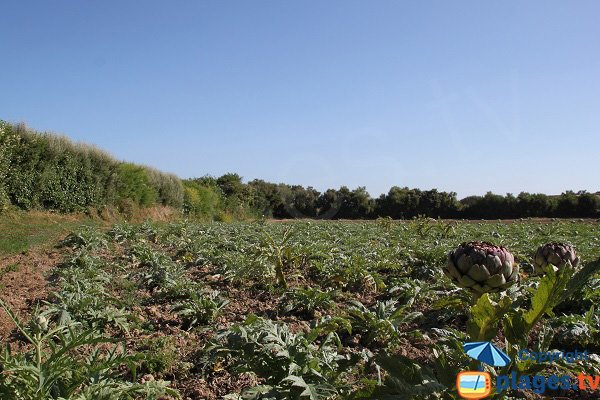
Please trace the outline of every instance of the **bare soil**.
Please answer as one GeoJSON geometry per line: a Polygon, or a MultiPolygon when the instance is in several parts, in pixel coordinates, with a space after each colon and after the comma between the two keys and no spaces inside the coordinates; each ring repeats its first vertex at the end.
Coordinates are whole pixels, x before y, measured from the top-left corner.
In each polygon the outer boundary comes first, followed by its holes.
{"type": "MultiPolygon", "coordinates": [[[[33,309],[38,302],[47,298],[50,288],[47,278],[48,272],[60,262],[61,257],[59,253],[53,250],[34,250],[23,254],[7,257],[0,260],[0,298],[22,319],[27,319],[33,309]]],[[[0,341],[6,341],[16,326],[4,311],[0,310],[0,341]]]]}

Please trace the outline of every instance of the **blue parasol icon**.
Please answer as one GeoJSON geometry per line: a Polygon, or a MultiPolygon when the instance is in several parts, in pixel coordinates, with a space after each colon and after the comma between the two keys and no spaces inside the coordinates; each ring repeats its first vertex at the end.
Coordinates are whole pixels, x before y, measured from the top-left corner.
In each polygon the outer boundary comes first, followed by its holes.
{"type": "Polygon", "coordinates": [[[503,367],[508,365],[511,360],[505,353],[490,342],[467,342],[469,343],[464,343],[463,348],[466,354],[472,358],[486,364],[497,367],[503,367]]]}

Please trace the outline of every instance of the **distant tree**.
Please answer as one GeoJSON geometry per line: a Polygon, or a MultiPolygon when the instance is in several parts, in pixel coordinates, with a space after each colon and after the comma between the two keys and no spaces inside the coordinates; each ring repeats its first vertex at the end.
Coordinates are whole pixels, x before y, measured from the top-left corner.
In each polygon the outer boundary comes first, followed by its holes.
{"type": "Polygon", "coordinates": [[[244,186],[245,186],[242,182],[242,177],[235,173],[227,173],[218,178],[217,178],[216,182],[218,186],[223,192],[226,197],[234,197],[241,198],[244,192],[244,186]]]}
{"type": "Polygon", "coordinates": [[[484,196],[473,196],[463,199],[461,202],[463,206],[461,214],[463,218],[480,219],[510,218],[515,216],[515,212],[514,208],[516,203],[514,196],[510,195],[504,196],[495,194],[491,192],[487,192],[484,196]]]}
{"type": "Polygon", "coordinates": [[[190,216],[202,219],[213,220],[218,216],[222,209],[222,199],[220,192],[216,186],[206,185],[202,185],[196,180],[183,180],[184,192],[184,199],[183,208],[185,213],[190,216]]]}
{"type": "Polygon", "coordinates": [[[8,174],[10,173],[12,152],[17,143],[17,137],[12,132],[12,127],[7,123],[1,120],[0,121],[0,212],[6,208],[10,204],[6,186],[8,174]]]}
{"type": "Polygon", "coordinates": [[[277,184],[266,182],[264,180],[256,179],[249,182],[248,185],[252,190],[252,197],[249,205],[256,210],[262,215],[275,218],[289,218],[290,216],[285,209],[279,187],[277,184]]]}
{"type": "Polygon", "coordinates": [[[211,187],[218,187],[217,180],[218,179],[214,177],[209,175],[204,175],[204,176],[197,178],[190,179],[187,181],[192,181],[202,186],[211,187]]]}
{"type": "Polygon", "coordinates": [[[420,199],[420,194],[416,191],[406,187],[402,188],[394,185],[389,191],[387,195],[382,196],[378,199],[377,206],[377,216],[388,216],[395,219],[411,218],[418,215],[418,207],[420,199]]]}
{"type": "Polygon", "coordinates": [[[445,192],[440,192],[436,189],[425,191],[420,191],[418,194],[418,199],[417,214],[424,215],[434,218],[450,218],[456,216],[460,206],[456,197],[456,193],[452,192],[449,193],[445,192]]]}
{"type": "Polygon", "coordinates": [[[522,192],[517,197],[517,201],[518,213],[520,217],[542,217],[552,215],[555,207],[550,198],[544,194],[533,194],[522,192]]]}
{"type": "Polygon", "coordinates": [[[361,219],[372,218],[375,203],[367,191],[365,187],[359,187],[351,191],[346,186],[342,186],[337,192],[336,200],[338,201],[339,206],[339,210],[335,218],[352,219],[361,219]]]}
{"type": "Polygon", "coordinates": [[[117,194],[120,199],[128,199],[132,200],[137,204],[141,206],[148,206],[153,204],[158,196],[157,191],[151,186],[147,171],[144,167],[129,163],[124,163],[119,166],[118,173],[118,179],[117,194]]]}
{"type": "Polygon", "coordinates": [[[451,218],[456,217],[461,206],[456,197],[456,193],[452,192],[440,192],[436,189],[425,191],[417,189],[402,188],[395,186],[389,190],[388,195],[383,195],[377,198],[375,216],[388,216],[394,218],[412,218],[421,215],[436,218],[451,218]]]}
{"type": "Polygon", "coordinates": [[[578,196],[577,209],[577,216],[585,218],[589,218],[598,217],[600,210],[600,197],[597,195],[585,192],[580,192],[578,196]]]}
{"type": "Polygon", "coordinates": [[[561,218],[569,218],[577,216],[578,198],[576,194],[572,191],[568,191],[561,194],[557,200],[554,215],[561,218]]]}
{"type": "Polygon", "coordinates": [[[317,213],[319,217],[327,216],[330,218],[335,218],[339,211],[338,192],[334,189],[328,189],[320,195],[316,202],[317,208],[317,213]]]}
{"type": "Polygon", "coordinates": [[[317,216],[317,203],[320,193],[312,187],[305,188],[299,185],[293,185],[291,189],[293,196],[293,202],[294,208],[300,212],[303,216],[313,217],[317,216]]]}

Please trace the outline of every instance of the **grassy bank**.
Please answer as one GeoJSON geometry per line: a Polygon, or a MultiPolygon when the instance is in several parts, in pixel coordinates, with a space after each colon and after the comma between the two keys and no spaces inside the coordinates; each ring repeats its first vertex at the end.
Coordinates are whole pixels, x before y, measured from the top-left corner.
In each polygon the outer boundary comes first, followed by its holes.
{"type": "Polygon", "coordinates": [[[98,225],[101,223],[81,214],[72,214],[68,215],[45,212],[36,212],[16,211],[0,215],[0,257],[4,257],[20,253],[25,252],[34,247],[50,247],[54,244],[67,233],[72,230],[83,225],[98,225]]]}

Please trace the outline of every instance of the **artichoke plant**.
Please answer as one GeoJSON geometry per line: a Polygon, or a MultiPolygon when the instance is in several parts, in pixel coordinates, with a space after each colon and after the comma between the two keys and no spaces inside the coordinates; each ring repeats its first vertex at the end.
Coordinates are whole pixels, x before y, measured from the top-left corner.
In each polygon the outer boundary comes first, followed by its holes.
{"type": "Polygon", "coordinates": [[[539,247],[536,252],[534,259],[534,269],[536,274],[544,274],[548,272],[548,268],[552,268],[555,272],[568,265],[574,268],[576,268],[579,262],[579,259],[573,246],[567,244],[552,242],[539,247]]]}
{"type": "Polygon", "coordinates": [[[445,274],[458,286],[469,290],[476,298],[485,293],[502,291],[519,281],[519,266],[515,264],[514,257],[506,248],[485,242],[470,242],[461,244],[457,249],[449,253],[447,265],[443,269],[445,274]]]}

